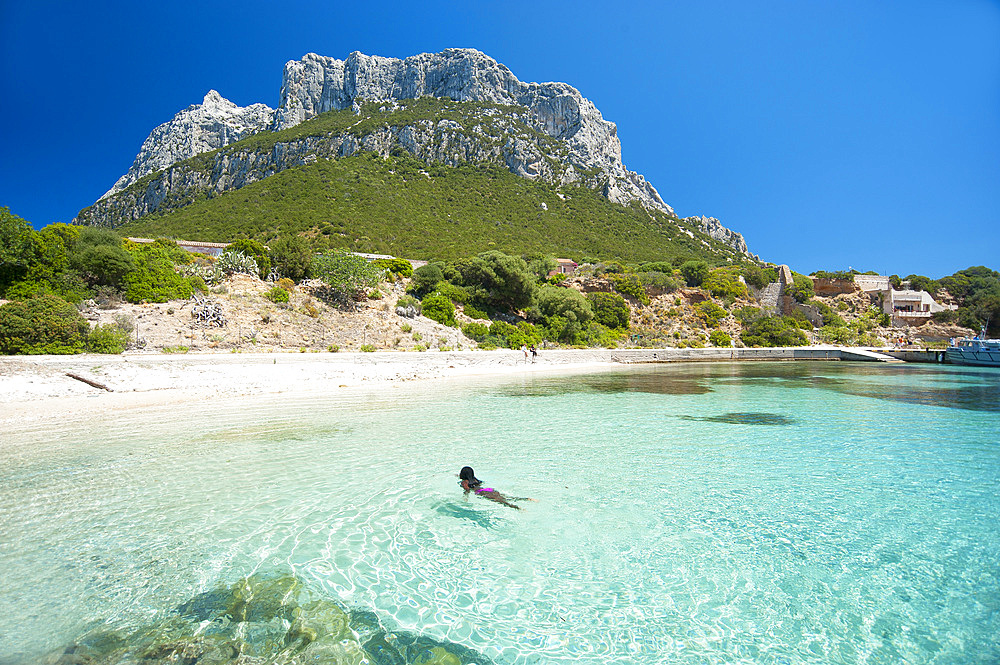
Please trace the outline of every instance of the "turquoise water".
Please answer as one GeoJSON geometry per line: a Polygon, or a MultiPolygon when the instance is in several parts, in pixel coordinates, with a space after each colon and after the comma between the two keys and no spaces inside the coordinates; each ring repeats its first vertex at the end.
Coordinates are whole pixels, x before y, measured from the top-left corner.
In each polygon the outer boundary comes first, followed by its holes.
{"type": "Polygon", "coordinates": [[[126,631],[163,617],[200,592],[255,572],[289,569],[310,587],[347,607],[372,610],[387,627],[469,647],[496,663],[994,663],[1000,660],[1000,370],[838,363],[675,364],[560,377],[532,376],[422,383],[307,398],[267,397],[69,422],[57,432],[36,428],[4,433],[0,455],[0,663],[31,662],[98,626],[126,631]],[[461,493],[454,474],[468,463],[489,487],[538,500],[517,511],[461,493]]]}

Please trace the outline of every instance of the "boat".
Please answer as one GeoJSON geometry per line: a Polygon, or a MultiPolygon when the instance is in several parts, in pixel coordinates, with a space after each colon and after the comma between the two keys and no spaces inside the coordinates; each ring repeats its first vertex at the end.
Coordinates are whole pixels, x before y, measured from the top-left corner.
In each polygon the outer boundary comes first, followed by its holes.
{"type": "Polygon", "coordinates": [[[945,352],[945,362],[950,364],[976,366],[1000,367],[1000,339],[987,339],[986,334],[986,326],[983,327],[980,337],[953,339],[945,352]]]}

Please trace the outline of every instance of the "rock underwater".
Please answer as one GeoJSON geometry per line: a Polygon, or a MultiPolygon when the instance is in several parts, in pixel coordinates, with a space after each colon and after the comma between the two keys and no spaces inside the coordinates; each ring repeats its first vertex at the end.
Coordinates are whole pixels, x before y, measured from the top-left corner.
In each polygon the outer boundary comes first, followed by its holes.
{"type": "Polygon", "coordinates": [[[362,609],[346,609],[306,588],[301,580],[288,572],[257,573],[227,586],[222,584],[183,603],[165,618],[127,633],[102,629],[91,630],[66,647],[49,654],[40,662],[46,665],[306,665],[493,665],[491,660],[470,648],[416,634],[388,629],[374,612],[362,609]]]}

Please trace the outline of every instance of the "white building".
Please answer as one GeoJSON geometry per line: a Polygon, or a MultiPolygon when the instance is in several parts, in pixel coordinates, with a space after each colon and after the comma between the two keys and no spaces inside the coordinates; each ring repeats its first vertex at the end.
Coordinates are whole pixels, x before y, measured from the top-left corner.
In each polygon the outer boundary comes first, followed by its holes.
{"type": "Polygon", "coordinates": [[[895,324],[903,323],[920,325],[930,319],[934,313],[957,308],[953,306],[938,304],[927,291],[902,290],[898,291],[889,288],[883,300],[883,311],[891,315],[895,324]]]}

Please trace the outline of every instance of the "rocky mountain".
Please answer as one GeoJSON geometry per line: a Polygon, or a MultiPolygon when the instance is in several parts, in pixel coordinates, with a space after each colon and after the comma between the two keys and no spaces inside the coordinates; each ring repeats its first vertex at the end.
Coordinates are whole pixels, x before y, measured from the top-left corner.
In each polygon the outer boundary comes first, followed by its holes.
{"type": "MultiPolygon", "coordinates": [[[[595,105],[566,83],[524,83],[506,67],[480,52],[470,49],[449,49],[436,54],[420,54],[402,60],[354,53],[342,60],[311,54],[285,65],[278,109],[273,110],[260,103],[241,108],[211,90],[202,104],[189,107],[150,133],[131,168],[99,202],[81,212],[78,222],[116,227],[151,213],[161,213],[199,199],[237,189],[291,167],[368,151],[386,155],[402,150],[423,161],[454,166],[463,163],[498,164],[523,177],[561,185],[583,185],[600,191],[610,201],[625,205],[636,202],[648,209],[675,215],[647,179],[623,166],[616,125],[604,119],[595,105]],[[441,102],[428,113],[413,113],[427,98],[441,102]],[[352,121],[330,121],[328,116],[352,121]]],[[[743,238],[711,218],[699,218],[697,228],[742,253],[748,253],[743,238]]]]}
{"type": "Polygon", "coordinates": [[[102,198],[106,198],[123,190],[144,176],[163,170],[182,160],[223,147],[269,127],[273,123],[274,110],[263,104],[240,107],[224,98],[216,90],[210,90],[204,97],[202,104],[193,105],[179,112],[169,121],[155,128],[143,143],[131,167],[102,198]]]}

